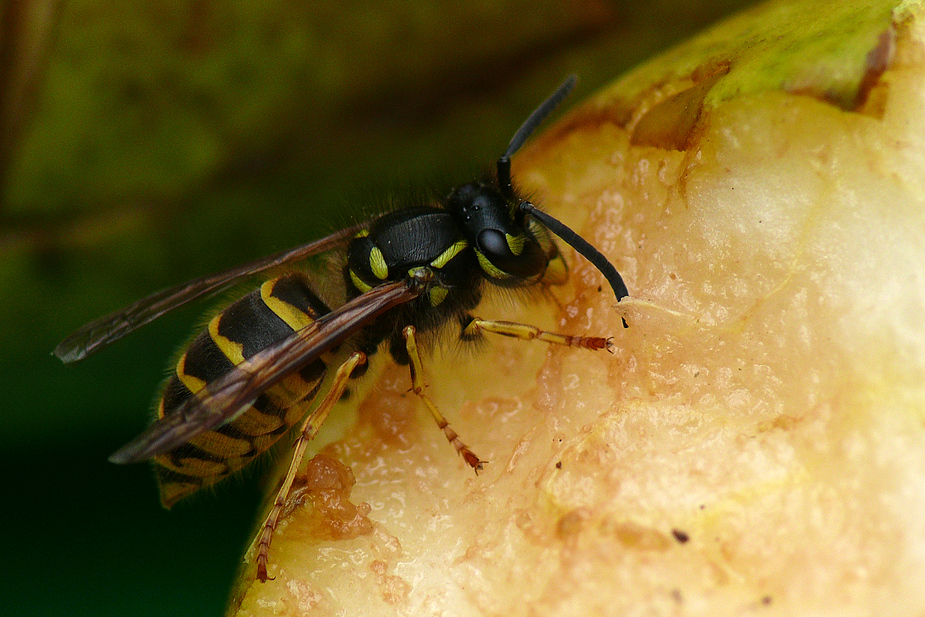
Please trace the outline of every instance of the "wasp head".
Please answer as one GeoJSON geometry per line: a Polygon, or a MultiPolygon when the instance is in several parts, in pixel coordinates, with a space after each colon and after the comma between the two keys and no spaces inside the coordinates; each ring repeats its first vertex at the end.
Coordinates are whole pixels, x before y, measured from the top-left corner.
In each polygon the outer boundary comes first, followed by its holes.
{"type": "Polygon", "coordinates": [[[527,217],[493,185],[485,182],[473,182],[454,189],[447,199],[447,209],[452,213],[477,257],[479,265],[486,276],[493,283],[504,286],[515,286],[533,283],[546,278],[551,261],[559,259],[559,253],[543,227],[534,221],[527,221],[527,217]]]}

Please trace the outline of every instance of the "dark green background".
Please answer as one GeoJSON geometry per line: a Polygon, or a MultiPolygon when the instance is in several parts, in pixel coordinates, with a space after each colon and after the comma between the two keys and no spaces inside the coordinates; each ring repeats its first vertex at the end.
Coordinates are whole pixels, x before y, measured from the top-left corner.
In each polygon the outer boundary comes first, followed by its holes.
{"type": "Polygon", "coordinates": [[[519,123],[570,71],[581,74],[578,101],[635,64],[746,3],[730,1],[673,6],[674,2],[499,3],[476,10],[459,1],[422,11],[413,4],[368,1],[324,9],[300,2],[132,2],[124,6],[92,0],[32,3],[32,9],[50,8],[47,22],[8,0],[1,7],[0,55],[0,340],[5,398],[0,419],[4,543],[0,596],[5,615],[219,615],[248,536],[260,489],[256,472],[167,512],[160,508],[150,470],[145,466],[115,467],[105,457],[143,428],[167,363],[201,318],[203,306],[180,310],[83,363],[66,368],[49,354],[55,343],[81,324],[158,289],[316,238],[371,209],[385,194],[437,178],[463,182],[499,155],[519,123]]]}

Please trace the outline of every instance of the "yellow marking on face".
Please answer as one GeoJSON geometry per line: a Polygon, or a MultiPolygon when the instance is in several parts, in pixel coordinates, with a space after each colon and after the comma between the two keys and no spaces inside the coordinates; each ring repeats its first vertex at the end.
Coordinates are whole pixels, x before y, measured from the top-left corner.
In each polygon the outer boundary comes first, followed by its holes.
{"type": "Polygon", "coordinates": [[[431,266],[437,269],[444,267],[451,260],[468,247],[468,242],[464,239],[463,239],[456,242],[445,250],[436,258],[430,262],[431,266]]]}
{"type": "Polygon", "coordinates": [[[366,293],[372,289],[372,287],[363,281],[356,273],[353,269],[349,269],[349,274],[354,287],[362,293],[366,293]]]}
{"type": "Polygon", "coordinates": [[[380,280],[386,280],[388,277],[388,266],[382,253],[378,247],[374,247],[370,250],[369,257],[369,262],[371,270],[374,276],[380,280]]]}
{"type": "Polygon", "coordinates": [[[219,332],[219,325],[223,315],[219,313],[209,322],[208,329],[211,338],[214,343],[225,356],[235,365],[241,364],[245,359],[243,355],[243,344],[231,340],[223,336],[219,332]]]}
{"type": "MultiPolygon", "coordinates": [[[[195,394],[201,390],[206,386],[206,382],[198,377],[192,376],[185,373],[185,364],[187,356],[185,353],[178,362],[176,369],[176,374],[180,382],[191,392],[195,394]]],[[[159,413],[163,414],[162,408],[159,413]]]]}
{"type": "Polygon", "coordinates": [[[528,218],[527,228],[548,258],[551,259],[560,253],[548,229],[533,218],[528,218]]]}
{"type": "Polygon", "coordinates": [[[546,269],[543,274],[542,279],[544,283],[555,285],[561,285],[566,283],[568,278],[568,267],[563,257],[559,253],[548,262],[546,269]]]}
{"type": "Polygon", "coordinates": [[[441,287],[433,287],[429,290],[428,295],[431,306],[435,307],[442,303],[448,294],[449,290],[445,287],[441,287]]]}
{"type": "Polygon", "coordinates": [[[523,252],[526,240],[526,236],[523,234],[519,234],[515,236],[505,233],[505,236],[508,247],[515,256],[520,256],[523,252]]]}
{"type": "Polygon", "coordinates": [[[481,251],[475,250],[480,267],[489,276],[496,279],[506,279],[512,276],[500,270],[485,257],[481,251]]]}
{"type": "Polygon", "coordinates": [[[314,322],[313,318],[294,306],[278,298],[271,295],[278,279],[264,282],[260,289],[261,298],[265,304],[293,330],[298,330],[309,325],[314,322]]]}
{"type": "Polygon", "coordinates": [[[354,237],[357,238],[361,238],[368,237],[370,233],[368,229],[362,229],[356,233],[354,237]]]}
{"type": "Polygon", "coordinates": [[[539,239],[544,236],[548,238],[548,229],[533,217],[528,217],[526,220],[526,227],[535,237],[539,239]]]}

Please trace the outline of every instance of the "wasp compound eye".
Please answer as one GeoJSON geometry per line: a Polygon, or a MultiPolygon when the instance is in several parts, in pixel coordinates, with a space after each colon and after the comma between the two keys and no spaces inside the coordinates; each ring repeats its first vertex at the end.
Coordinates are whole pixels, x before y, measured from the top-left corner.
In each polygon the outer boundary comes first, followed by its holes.
{"type": "Polygon", "coordinates": [[[486,229],[479,233],[477,241],[479,251],[498,269],[509,275],[523,279],[528,279],[542,274],[547,266],[547,259],[545,254],[536,242],[522,235],[512,236],[495,229],[486,229]]]}

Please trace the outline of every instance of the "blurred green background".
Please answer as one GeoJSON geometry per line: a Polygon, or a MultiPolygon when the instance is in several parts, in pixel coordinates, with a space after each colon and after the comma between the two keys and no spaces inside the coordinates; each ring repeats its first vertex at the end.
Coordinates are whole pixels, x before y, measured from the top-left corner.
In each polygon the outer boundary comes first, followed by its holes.
{"type": "Polygon", "coordinates": [[[367,212],[383,195],[436,178],[464,182],[499,156],[522,119],[570,72],[583,78],[572,104],[634,65],[749,2],[606,1],[397,3],[372,0],[329,5],[277,0],[99,2],[2,0],[0,17],[0,343],[7,398],[0,415],[5,535],[0,595],[4,615],[219,615],[248,536],[259,497],[259,473],[252,473],[166,512],[160,507],[152,475],[146,466],[115,467],[105,458],[144,427],[168,361],[200,321],[204,306],[182,309],[77,366],[65,367],[49,354],[58,341],[83,323],[159,289],[316,238],[367,212]]]}

